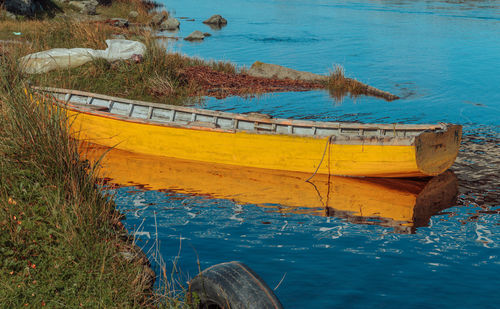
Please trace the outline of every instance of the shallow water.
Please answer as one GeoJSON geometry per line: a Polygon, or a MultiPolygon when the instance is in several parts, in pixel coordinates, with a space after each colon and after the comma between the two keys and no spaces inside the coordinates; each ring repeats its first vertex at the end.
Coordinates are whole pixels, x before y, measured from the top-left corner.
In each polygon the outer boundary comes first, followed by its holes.
{"type": "Polygon", "coordinates": [[[194,22],[182,22],[178,36],[183,37],[195,30],[211,32],[213,36],[200,43],[181,41],[168,43],[171,48],[192,56],[198,56],[206,59],[229,60],[241,66],[249,66],[255,61],[269,62],[317,73],[328,73],[335,63],[345,67],[346,75],[400,96],[404,99],[389,102],[369,97],[353,99],[346,98],[342,104],[337,104],[323,91],[274,95],[258,100],[250,101],[234,98],[223,100],[210,99],[206,104],[209,108],[242,112],[257,111],[285,117],[372,122],[391,122],[434,123],[439,121],[466,124],[472,127],[491,126],[497,133],[500,96],[498,89],[500,64],[500,15],[500,3],[496,1],[412,1],[247,1],[186,1],[164,1],[176,16],[195,18],[194,22]],[[216,32],[200,22],[215,12],[229,18],[228,26],[216,32]]]}
{"type": "MultiPolygon", "coordinates": [[[[162,180],[161,186],[154,186],[152,178],[144,178],[136,159],[124,159],[131,173],[118,180],[118,175],[109,174],[121,187],[110,189],[120,210],[126,213],[125,225],[131,230],[137,230],[147,251],[158,238],[161,253],[169,270],[174,260],[179,262],[182,282],[197,274],[199,260],[202,268],[225,261],[238,260],[250,266],[273,288],[283,279],[275,292],[286,308],[380,307],[393,308],[496,308],[500,302],[498,291],[500,266],[499,180],[500,134],[500,1],[334,1],[194,0],[172,1],[164,0],[165,4],[176,16],[194,18],[195,22],[181,21],[180,37],[197,30],[214,34],[201,43],[169,42],[169,48],[207,59],[228,60],[247,67],[256,60],[284,65],[317,73],[327,73],[334,63],[342,65],[348,76],[404,97],[391,103],[371,97],[345,98],[340,104],[323,91],[273,94],[250,100],[239,98],[207,99],[204,104],[207,108],[227,111],[268,113],[274,116],[307,119],[394,123],[422,123],[449,122],[463,124],[466,137],[454,170],[458,178],[459,192],[457,201],[443,210],[436,210],[424,224],[407,229],[412,222],[396,222],[387,217],[375,218],[358,213],[335,211],[325,217],[311,210],[312,203],[290,207],[290,200],[274,199],[261,194],[277,186],[258,179],[254,182],[264,186],[252,193],[235,186],[227,193],[218,193],[208,185],[188,182],[181,171],[173,178],[162,180]],[[228,26],[214,31],[200,22],[213,14],[220,14],[228,19],[228,26]]],[[[287,188],[283,180],[283,195],[305,195],[306,189],[287,188]]],[[[378,206],[373,200],[362,200],[360,206],[378,206]]],[[[171,172],[149,168],[161,176],[171,172]]],[[[368,196],[372,189],[360,190],[360,196],[368,196]]]]}

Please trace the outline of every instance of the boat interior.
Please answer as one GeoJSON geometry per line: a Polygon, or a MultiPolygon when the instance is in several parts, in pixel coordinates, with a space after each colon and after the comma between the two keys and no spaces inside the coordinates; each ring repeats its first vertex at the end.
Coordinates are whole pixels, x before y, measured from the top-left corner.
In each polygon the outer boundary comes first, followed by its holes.
{"type": "Polygon", "coordinates": [[[436,131],[443,131],[447,128],[446,124],[429,125],[425,124],[408,125],[404,124],[369,124],[338,122],[331,122],[285,119],[274,118],[268,114],[254,113],[239,114],[193,108],[139,101],[73,90],[34,87],[34,89],[53,96],[59,104],[65,104],[69,108],[77,111],[91,113],[118,118],[128,121],[139,121],[154,124],[220,131],[242,131],[254,133],[295,135],[322,138],[328,137],[355,138],[396,138],[400,140],[411,140],[423,132],[436,131]]]}

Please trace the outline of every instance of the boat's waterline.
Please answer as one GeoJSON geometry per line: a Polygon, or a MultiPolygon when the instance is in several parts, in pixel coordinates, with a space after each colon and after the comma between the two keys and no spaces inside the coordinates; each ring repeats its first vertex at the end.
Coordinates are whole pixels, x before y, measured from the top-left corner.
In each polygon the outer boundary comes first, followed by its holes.
{"type": "Polygon", "coordinates": [[[232,114],[198,109],[155,104],[62,89],[44,89],[51,93],[59,94],[59,101],[67,110],[69,116],[74,117],[71,129],[82,139],[101,145],[144,154],[268,169],[335,175],[381,177],[398,177],[433,176],[442,173],[452,165],[457,155],[461,137],[461,125],[390,125],[316,122],[285,119],[272,119],[256,115],[232,114]]]}

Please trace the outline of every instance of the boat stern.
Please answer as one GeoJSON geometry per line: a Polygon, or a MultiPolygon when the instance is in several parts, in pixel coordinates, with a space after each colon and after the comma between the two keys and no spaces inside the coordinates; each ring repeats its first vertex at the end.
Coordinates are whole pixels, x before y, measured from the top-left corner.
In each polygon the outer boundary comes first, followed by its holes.
{"type": "Polygon", "coordinates": [[[442,130],[436,131],[425,131],[416,137],[415,141],[416,161],[419,170],[422,174],[430,176],[438,175],[442,173],[452,166],[458,154],[462,135],[462,126],[458,125],[446,124],[442,130]]]}

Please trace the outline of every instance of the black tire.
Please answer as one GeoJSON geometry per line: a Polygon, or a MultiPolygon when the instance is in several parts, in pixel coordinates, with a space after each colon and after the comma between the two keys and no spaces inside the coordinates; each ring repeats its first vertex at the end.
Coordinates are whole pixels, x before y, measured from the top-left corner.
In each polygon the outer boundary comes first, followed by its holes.
{"type": "Polygon", "coordinates": [[[191,281],[189,287],[189,291],[193,300],[200,300],[199,308],[207,308],[211,309],[220,308],[226,308],[237,309],[241,308],[256,309],[282,309],[283,307],[273,292],[261,278],[247,266],[239,262],[232,261],[215,265],[205,270],[191,281]]]}

